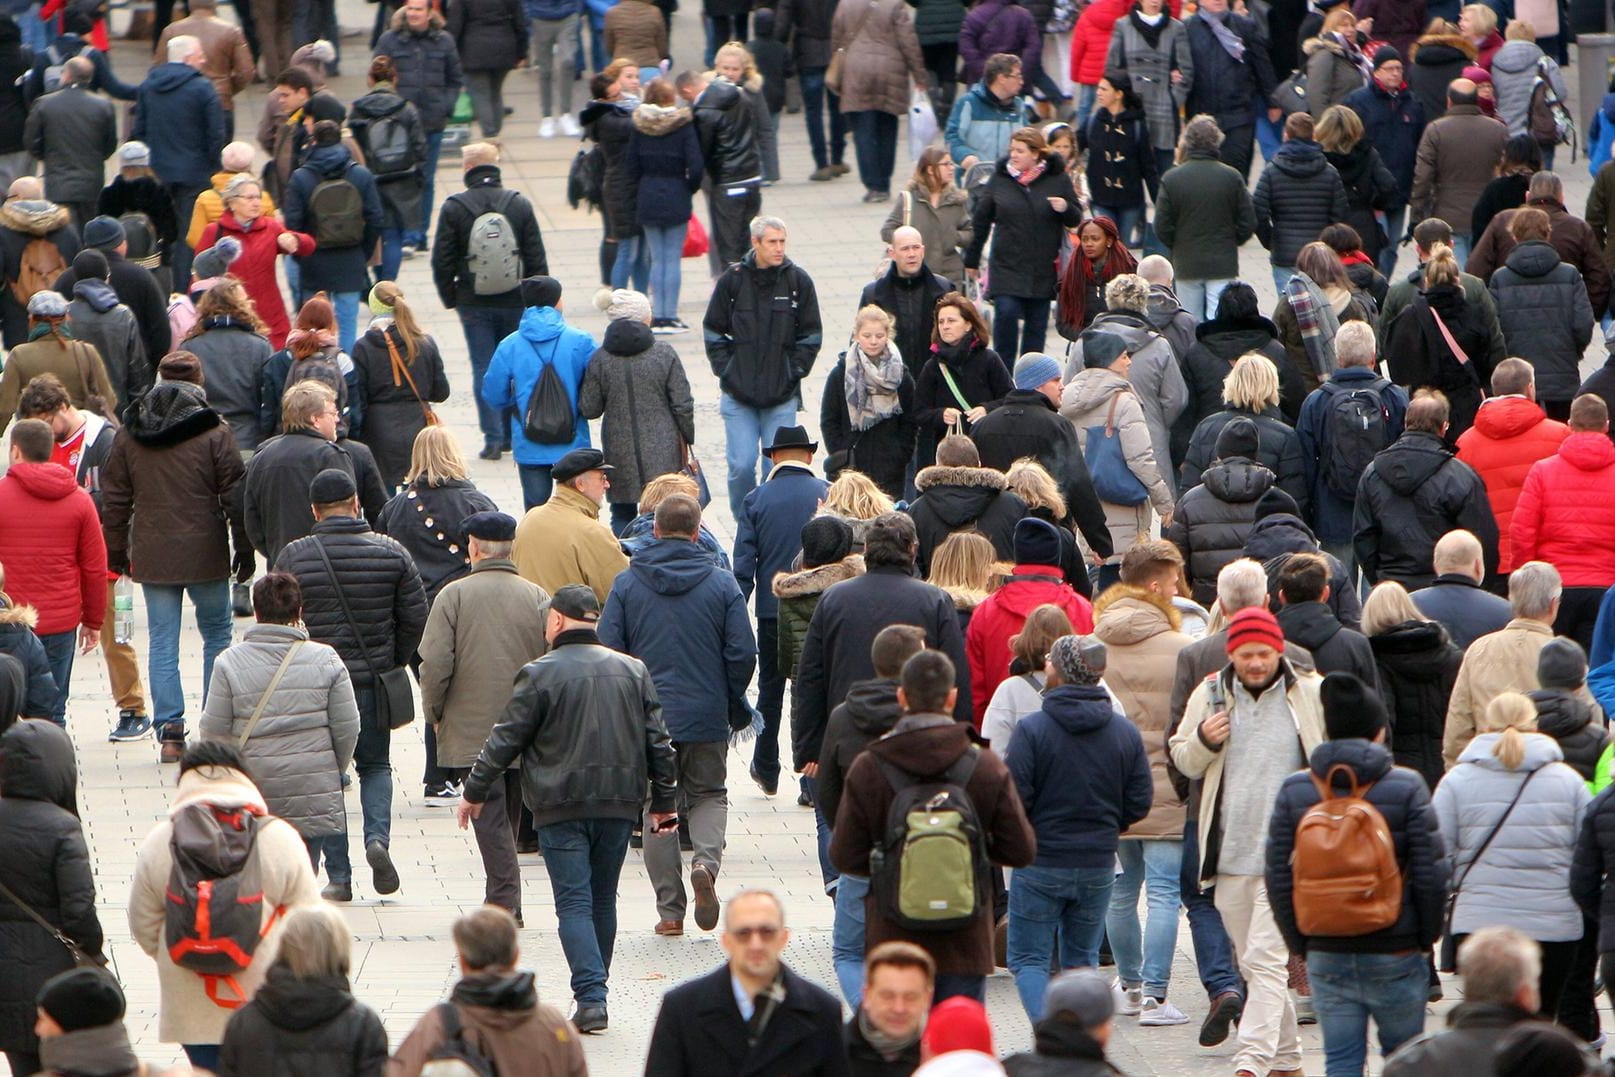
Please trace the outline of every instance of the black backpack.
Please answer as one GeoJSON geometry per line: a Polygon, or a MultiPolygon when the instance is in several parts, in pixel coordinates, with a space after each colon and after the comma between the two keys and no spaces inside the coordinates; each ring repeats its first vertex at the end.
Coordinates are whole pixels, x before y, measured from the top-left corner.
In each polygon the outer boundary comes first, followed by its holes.
{"type": "Polygon", "coordinates": [[[1389,412],[1382,395],[1391,383],[1382,377],[1355,388],[1332,380],[1323,383],[1326,410],[1324,436],[1326,448],[1321,467],[1321,474],[1328,491],[1345,500],[1355,499],[1360,478],[1375,456],[1389,445],[1389,412]]]}
{"type": "Polygon", "coordinates": [[[372,120],[365,130],[365,153],[367,165],[378,180],[413,173],[418,163],[412,147],[409,128],[403,119],[404,108],[372,120]]]}
{"type": "Polygon", "coordinates": [[[310,224],[309,231],[313,236],[318,248],[343,248],[362,245],[365,232],[364,205],[363,196],[348,174],[354,166],[351,162],[341,173],[333,177],[319,179],[307,198],[307,211],[310,224]]]}
{"type": "Polygon", "coordinates": [[[154,223],[146,211],[130,210],[122,214],[118,219],[124,230],[127,244],[126,258],[148,268],[155,268],[159,263],[159,247],[154,223]]]}
{"type": "Polygon", "coordinates": [[[572,209],[578,209],[585,204],[596,209],[604,203],[603,186],[605,163],[603,151],[597,143],[590,147],[580,148],[572,161],[567,180],[567,200],[572,209]]]}
{"type": "Polygon", "coordinates": [[[427,1060],[421,1068],[421,1077],[498,1077],[498,1071],[492,1061],[482,1051],[467,1040],[456,1006],[451,1000],[437,1004],[436,1008],[441,1026],[441,1041],[428,1053],[427,1060]]]}
{"type": "MultiPolygon", "coordinates": [[[[172,865],[166,887],[164,944],[172,963],[202,977],[208,997],[221,1008],[236,1009],[247,1000],[236,977],[247,969],[266,930],[262,882],[252,852],[259,829],[267,821],[251,807],[226,808],[193,801],[172,814],[170,848],[172,865]],[[233,993],[221,998],[221,984],[233,993]]],[[[281,911],[277,909],[268,922],[272,924],[281,911]]]]}
{"type": "Polygon", "coordinates": [[[871,891],[886,917],[907,931],[932,933],[958,930],[971,924],[984,909],[991,909],[990,865],[984,831],[966,788],[980,758],[980,750],[972,746],[941,775],[920,779],[883,760],[878,766],[895,793],[888,810],[884,835],[870,857],[871,891]]]}
{"type": "Polygon", "coordinates": [[[576,420],[572,403],[564,384],[553,363],[560,344],[558,338],[548,362],[540,354],[541,370],[527,404],[524,419],[523,435],[530,442],[549,445],[570,444],[575,436],[576,420]]]}

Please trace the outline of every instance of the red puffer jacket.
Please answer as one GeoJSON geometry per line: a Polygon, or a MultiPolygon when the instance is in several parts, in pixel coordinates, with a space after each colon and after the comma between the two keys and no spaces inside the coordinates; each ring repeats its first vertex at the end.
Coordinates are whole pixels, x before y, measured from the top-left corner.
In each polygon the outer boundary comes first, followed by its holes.
{"type": "Polygon", "coordinates": [[[1570,431],[1564,423],[1548,419],[1540,405],[1524,397],[1511,395],[1489,399],[1481,404],[1472,427],[1457,439],[1457,457],[1476,471],[1484,482],[1499,532],[1499,572],[1506,573],[1523,560],[1513,558],[1510,530],[1520,492],[1534,463],[1553,456],[1570,431]]]}
{"type": "MultiPolygon", "coordinates": [[[[1080,85],[1096,86],[1105,73],[1106,63],[1112,40],[1115,24],[1126,16],[1134,5],[1133,0],[1095,0],[1082,13],[1072,31],[1070,47],[1070,78],[1080,85]]],[[[1166,10],[1173,19],[1180,17],[1182,0],[1169,0],[1166,10]]]]}
{"type": "Polygon", "coordinates": [[[1093,625],[1092,605],[1063,581],[1062,570],[1055,566],[1016,564],[1010,580],[987,598],[971,615],[965,642],[971,673],[972,698],[976,705],[974,712],[978,726],[998,685],[1008,677],[1011,660],[1011,639],[1020,631],[1031,612],[1041,605],[1052,604],[1061,607],[1071,620],[1074,631],[1080,634],[1091,633],[1093,625]],[[1047,577],[1043,579],[1020,579],[1016,577],[1047,577]]]}
{"type": "Polygon", "coordinates": [[[0,481],[0,562],[5,568],[5,590],[16,605],[32,605],[38,612],[37,634],[41,636],[71,631],[81,625],[98,631],[103,623],[107,599],[107,556],[99,519],[90,496],[78,486],[72,472],[57,463],[18,462],[0,481]]]}
{"type": "Polygon", "coordinates": [[[1556,456],[1537,462],[1527,477],[1512,520],[1511,533],[1516,565],[1536,559],[1551,562],[1559,571],[1565,587],[1606,587],[1615,582],[1615,473],[1615,446],[1603,432],[1573,432],[1563,441],[1556,456]]]}
{"type": "Polygon", "coordinates": [[[294,254],[303,258],[315,251],[315,240],[309,235],[288,229],[277,218],[265,216],[257,218],[245,229],[228,210],[215,222],[206,227],[197,247],[197,254],[211,247],[224,235],[232,235],[242,243],[242,253],[230,267],[230,274],[242,282],[245,291],[254,302],[257,314],[267,327],[270,343],[277,350],[283,348],[290,328],[290,322],[276,274],[276,260],[284,254],[279,245],[279,235],[290,234],[298,241],[294,254]]]}

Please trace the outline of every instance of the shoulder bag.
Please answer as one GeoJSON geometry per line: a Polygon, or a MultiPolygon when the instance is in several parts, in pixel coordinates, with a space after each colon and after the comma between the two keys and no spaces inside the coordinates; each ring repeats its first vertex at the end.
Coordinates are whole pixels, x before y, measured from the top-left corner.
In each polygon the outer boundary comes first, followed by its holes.
{"type": "Polygon", "coordinates": [[[378,671],[372,660],[362,632],[348,602],[343,588],[320,538],[316,535],[314,545],[330,578],[348,624],[353,631],[365,663],[372,675],[376,702],[377,719],[387,728],[395,730],[411,723],[415,718],[413,693],[410,686],[408,669],[400,665],[385,671],[378,671]]]}
{"type": "Polygon", "coordinates": [[[244,749],[249,739],[263,715],[270,700],[297,653],[307,641],[300,639],[292,642],[260,698],[238,740],[238,747],[244,749]]]}
{"type": "Polygon", "coordinates": [[[1452,924],[1462,887],[1473,867],[1481,858],[1520,801],[1527,786],[1538,771],[1528,774],[1503,812],[1481,843],[1476,852],[1463,866],[1462,874],[1455,873],[1451,884],[1444,915],[1439,969],[1448,973],[1456,971],[1456,952],[1457,946],[1452,933],[1452,924]]]}
{"type": "Polygon", "coordinates": [[[845,63],[847,50],[861,32],[871,14],[877,5],[875,0],[870,0],[862,17],[848,35],[846,46],[836,49],[830,60],[825,72],[825,84],[833,92],[839,95],[842,89],[845,63]]]}
{"type": "Polygon", "coordinates": [[[414,381],[408,365],[400,354],[389,331],[383,331],[383,338],[387,345],[395,388],[401,385],[400,376],[407,383],[423,413],[423,418],[426,426],[439,425],[440,421],[431,406],[424,399],[414,381]]]}
{"type": "Polygon", "coordinates": [[[85,951],[73,940],[21,899],[1,881],[0,894],[16,906],[27,916],[34,921],[67,950],[74,962],[75,967],[106,970],[108,962],[102,955],[92,955],[85,951]]]}
{"type": "Polygon", "coordinates": [[[1124,506],[1136,506],[1148,500],[1148,490],[1129,467],[1116,428],[1116,412],[1124,390],[1113,394],[1104,424],[1087,427],[1083,454],[1087,462],[1093,487],[1101,501],[1124,506]]]}

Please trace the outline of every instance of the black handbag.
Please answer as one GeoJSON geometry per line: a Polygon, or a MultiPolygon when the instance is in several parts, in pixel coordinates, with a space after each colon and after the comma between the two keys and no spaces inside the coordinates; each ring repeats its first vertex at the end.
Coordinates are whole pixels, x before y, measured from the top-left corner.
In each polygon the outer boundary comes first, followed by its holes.
{"type": "Polygon", "coordinates": [[[0,883],[0,893],[37,924],[66,949],[76,968],[91,968],[105,972],[108,967],[108,958],[103,954],[91,954],[79,946],[76,942],[21,899],[3,883],[0,883]]]}
{"type": "Polygon", "coordinates": [[[314,535],[316,549],[328,574],[349,626],[353,631],[366,665],[372,674],[378,720],[388,729],[398,729],[411,723],[415,719],[414,700],[407,668],[401,665],[385,671],[378,671],[372,661],[361,630],[354,616],[337,575],[320,538],[314,535]]]}

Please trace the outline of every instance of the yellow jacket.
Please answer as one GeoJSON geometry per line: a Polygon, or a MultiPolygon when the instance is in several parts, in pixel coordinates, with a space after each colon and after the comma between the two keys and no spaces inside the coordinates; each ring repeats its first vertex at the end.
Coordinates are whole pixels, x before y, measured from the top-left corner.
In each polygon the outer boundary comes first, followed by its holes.
{"type": "MultiPolygon", "coordinates": [[[[212,188],[204,191],[196,198],[187,234],[187,244],[194,249],[198,245],[207,226],[221,218],[225,209],[222,196],[223,189],[237,173],[222,170],[211,177],[212,188]]],[[[265,216],[274,215],[278,210],[268,190],[263,190],[262,211],[265,216]]]]}
{"type": "Polygon", "coordinates": [[[628,566],[628,559],[610,530],[599,522],[599,506],[570,486],[558,484],[547,502],[528,511],[517,527],[512,555],[520,575],[552,595],[567,584],[584,584],[592,588],[602,605],[616,576],[628,566]]]}

